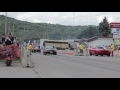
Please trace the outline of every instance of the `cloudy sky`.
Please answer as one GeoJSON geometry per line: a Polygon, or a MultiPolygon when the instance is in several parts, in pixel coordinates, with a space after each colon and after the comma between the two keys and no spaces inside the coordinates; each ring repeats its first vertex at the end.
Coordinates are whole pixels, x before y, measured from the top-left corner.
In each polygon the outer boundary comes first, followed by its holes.
{"type": "MultiPolygon", "coordinates": [[[[120,22],[120,12],[7,12],[8,17],[12,17],[19,20],[33,22],[37,22],[48,23],[55,24],[70,25],[75,25],[73,26],[78,25],[98,25],[99,23],[103,18],[105,16],[107,17],[109,22],[120,22]]],[[[5,12],[0,12],[0,15],[5,15],[5,12]]]]}

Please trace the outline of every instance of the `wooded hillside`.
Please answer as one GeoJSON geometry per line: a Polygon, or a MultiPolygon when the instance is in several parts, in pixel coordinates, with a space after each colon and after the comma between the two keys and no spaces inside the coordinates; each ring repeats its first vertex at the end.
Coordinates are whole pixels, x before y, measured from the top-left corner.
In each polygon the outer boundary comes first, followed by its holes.
{"type": "MultiPolygon", "coordinates": [[[[58,40],[59,39],[67,39],[84,38],[90,38],[90,37],[99,35],[98,28],[98,26],[90,26],[92,25],[84,26],[73,26],[75,27],[71,26],[68,26],[56,24],[44,23],[32,23],[30,22],[17,20],[13,18],[8,17],[7,20],[7,28],[8,32],[14,32],[14,35],[19,37],[20,38],[22,39],[20,40],[28,40],[33,39],[31,40],[35,39],[46,38],[58,40]]],[[[0,34],[4,33],[5,31],[5,16],[1,15],[0,16],[0,34]]]]}

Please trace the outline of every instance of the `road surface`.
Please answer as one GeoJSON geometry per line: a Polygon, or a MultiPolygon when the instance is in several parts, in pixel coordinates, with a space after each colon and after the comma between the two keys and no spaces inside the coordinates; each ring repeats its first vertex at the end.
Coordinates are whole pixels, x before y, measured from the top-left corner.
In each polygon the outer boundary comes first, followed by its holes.
{"type": "Polygon", "coordinates": [[[36,72],[37,72],[40,77],[45,78],[120,78],[120,61],[119,57],[111,57],[103,56],[105,57],[97,56],[75,56],[62,54],[54,55],[46,55],[38,54],[34,54],[33,53],[32,58],[34,58],[33,63],[34,61],[35,68],[34,68],[36,72]]]}
{"type": "Polygon", "coordinates": [[[104,57],[98,56],[78,56],[63,54],[58,53],[58,55],[45,55],[38,53],[33,53],[31,56],[33,64],[34,64],[34,68],[23,68],[20,62],[21,61],[14,61],[10,67],[5,66],[5,64],[4,62],[0,62],[0,78],[120,78],[120,58],[118,57],[112,57],[102,56],[104,57]]]}

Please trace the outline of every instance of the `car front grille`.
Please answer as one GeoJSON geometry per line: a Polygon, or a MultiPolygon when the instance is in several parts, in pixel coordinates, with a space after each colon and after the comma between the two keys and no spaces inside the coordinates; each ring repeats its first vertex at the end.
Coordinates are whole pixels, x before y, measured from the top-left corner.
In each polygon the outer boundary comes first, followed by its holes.
{"type": "Polygon", "coordinates": [[[55,50],[46,50],[49,52],[55,52],[55,50]]]}
{"type": "Polygon", "coordinates": [[[105,50],[103,51],[100,52],[110,52],[105,50]]]}

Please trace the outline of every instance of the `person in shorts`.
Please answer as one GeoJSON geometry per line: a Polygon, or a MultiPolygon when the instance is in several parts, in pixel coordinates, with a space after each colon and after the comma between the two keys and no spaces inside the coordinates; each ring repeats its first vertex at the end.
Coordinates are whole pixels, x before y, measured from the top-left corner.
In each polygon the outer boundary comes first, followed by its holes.
{"type": "Polygon", "coordinates": [[[80,44],[80,56],[83,56],[84,52],[84,50],[85,46],[82,44],[80,44]]]}

